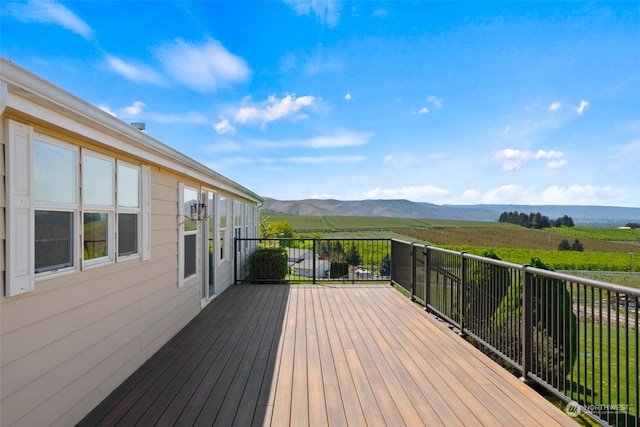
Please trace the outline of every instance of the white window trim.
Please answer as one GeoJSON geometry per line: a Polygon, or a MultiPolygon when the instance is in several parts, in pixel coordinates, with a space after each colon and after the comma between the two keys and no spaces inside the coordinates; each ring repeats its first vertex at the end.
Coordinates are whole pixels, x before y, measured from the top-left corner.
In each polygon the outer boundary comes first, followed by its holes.
{"type": "Polygon", "coordinates": [[[184,190],[186,189],[193,190],[198,196],[198,201],[200,193],[197,188],[187,185],[183,183],[179,183],[178,206],[178,264],[178,275],[179,273],[178,287],[181,287],[194,278],[199,276],[198,272],[199,264],[196,258],[196,268],[195,273],[187,277],[183,277],[185,273],[184,268],[185,256],[184,237],[188,235],[196,235],[196,246],[194,254],[197,258],[199,247],[199,236],[200,224],[198,223],[195,230],[185,231],[185,221],[186,217],[184,195],[184,190]]]}
{"type": "Polygon", "coordinates": [[[141,166],[118,159],[116,159],[115,170],[115,195],[116,193],[115,204],[116,209],[115,216],[115,249],[117,252],[117,262],[141,258],[144,245],[143,241],[144,237],[143,224],[143,204],[144,206],[143,197],[148,195],[142,192],[144,179],[141,166]],[[122,165],[129,168],[138,170],[138,207],[134,208],[123,207],[119,206],[117,188],[118,183],[117,168],[122,165]],[[136,228],[137,234],[137,252],[132,254],[120,255],[120,251],[118,245],[119,235],[118,226],[119,214],[137,214],[137,224],[136,228]]]}
{"type": "MultiPolygon", "coordinates": [[[[81,195],[82,178],[81,170],[84,148],[35,131],[32,126],[6,118],[3,123],[5,156],[5,217],[6,225],[5,248],[5,296],[9,297],[36,290],[36,281],[73,273],[108,263],[102,258],[84,261],[84,212],[112,212],[104,207],[83,206],[81,195]],[[34,143],[35,139],[71,150],[76,153],[76,183],[74,203],[63,203],[35,202],[34,185],[34,143]],[[73,212],[73,266],[35,274],[35,210],[43,210],[73,212]]],[[[116,262],[132,259],[147,260],[151,258],[151,172],[149,166],[123,162],[140,170],[139,187],[140,196],[138,212],[138,253],[112,260],[116,262]]],[[[116,251],[117,215],[117,199],[114,200],[115,212],[110,218],[111,230],[109,234],[112,250],[116,251]]],[[[121,160],[114,157],[101,155],[114,161],[116,166],[121,160]]],[[[117,191],[116,173],[118,169],[114,169],[114,192],[117,191]]],[[[97,153],[87,149],[91,154],[100,157],[97,153]]]]}
{"type": "Polygon", "coordinates": [[[114,157],[105,155],[97,152],[82,148],[80,156],[81,172],[80,177],[80,181],[82,189],[81,193],[82,197],[80,221],[80,255],[83,269],[93,268],[100,265],[113,263],[115,259],[116,228],[116,211],[115,207],[116,199],[115,193],[117,184],[116,177],[116,160],[114,157]],[[86,155],[110,162],[112,166],[111,182],[112,194],[111,206],[105,206],[84,204],[85,194],[84,175],[84,167],[83,156],[86,155]],[[108,248],[107,255],[103,257],[91,259],[84,259],[84,213],[107,213],[108,217],[107,248],[108,248]]]}
{"type": "Polygon", "coordinates": [[[218,266],[219,266],[229,261],[230,257],[229,244],[229,232],[231,199],[227,196],[220,195],[216,195],[217,210],[216,214],[217,246],[218,254],[216,257],[218,266]],[[223,197],[226,201],[224,212],[226,217],[224,230],[220,225],[221,216],[220,201],[223,197]],[[218,256],[221,249],[220,234],[224,232],[224,247],[223,257],[218,256]]]}
{"type": "Polygon", "coordinates": [[[31,182],[33,194],[33,207],[31,215],[31,219],[34,229],[34,234],[31,240],[34,247],[34,261],[31,266],[34,271],[34,276],[36,282],[42,279],[56,277],[61,275],[79,271],[80,267],[78,262],[83,256],[81,255],[80,228],[80,196],[79,186],[81,182],[80,167],[80,147],[38,132],[32,132],[33,137],[30,142],[31,148],[31,182]],[[75,202],[70,203],[50,202],[40,202],[35,200],[35,162],[34,157],[35,153],[34,146],[36,140],[75,152],[76,156],[76,174],[75,202]],[[73,225],[71,246],[73,249],[72,262],[71,266],[54,270],[36,273],[35,268],[35,211],[48,211],[71,212],[73,215],[73,225]]]}

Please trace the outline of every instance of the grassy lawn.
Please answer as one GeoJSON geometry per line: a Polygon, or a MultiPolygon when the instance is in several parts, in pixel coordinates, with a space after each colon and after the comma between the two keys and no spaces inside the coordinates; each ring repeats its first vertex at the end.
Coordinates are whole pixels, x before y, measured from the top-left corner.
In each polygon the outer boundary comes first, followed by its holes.
{"type": "MultiPolygon", "coordinates": [[[[596,405],[595,411],[602,405],[622,405],[625,409],[628,403],[628,413],[634,416],[637,412],[635,391],[638,380],[637,354],[638,337],[635,331],[617,327],[579,322],[579,355],[571,375],[567,379],[567,388],[566,393],[569,397],[581,402],[585,402],[589,405],[596,405]]],[[[606,419],[603,413],[602,418],[606,419]]]]}

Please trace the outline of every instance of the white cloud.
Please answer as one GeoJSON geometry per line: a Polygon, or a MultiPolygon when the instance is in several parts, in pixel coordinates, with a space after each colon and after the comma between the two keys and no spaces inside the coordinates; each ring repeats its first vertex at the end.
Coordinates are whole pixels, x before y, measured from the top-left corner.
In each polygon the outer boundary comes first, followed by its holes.
{"type": "Polygon", "coordinates": [[[331,27],[335,27],[339,22],[341,11],[341,6],[339,2],[335,0],[283,0],[299,15],[315,15],[318,21],[331,27]]]}
{"type": "Polygon", "coordinates": [[[351,131],[343,131],[333,135],[312,137],[307,139],[294,139],[278,141],[256,140],[251,142],[255,146],[270,148],[290,148],[294,147],[311,148],[335,148],[365,145],[373,135],[372,133],[351,131]]]}
{"type": "Polygon", "coordinates": [[[93,35],[93,31],[89,25],[83,20],[65,6],[55,1],[47,0],[31,0],[24,3],[8,3],[5,9],[7,14],[23,22],[33,22],[56,25],[60,26],[79,35],[88,40],[92,39],[93,35]]]}
{"type": "Polygon", "coordinates": [[[564,152],[559,152],[552,150],[550,151],[540,150],[534,155],[535,159],[543,159],[560,158],[564,156],[564,152]]]}
{"type": "Polygon", "coordinates": [[[227,133],[231,134],[235,133],[235,127],[230,123],[228,119],[224,118],[222,118],[218,123],[214,124],[214,128],[217,133],[220,134],[227,134],[227,133]]]}
{"type": "Polygon", "coordinates": [[[407,186],[407,187],[383,189],[379,187],[368,191],[364,193],[366,198],[375,199],[405,199],[415,201],[431,201],[438,198],[448,197],[451,193],[449,191],[433,186],[407,186]]]}
{"type": "Polygon", "coordinates": [[[504,136],[505,135],[508,134],[511,130],[511,126],[509,125],[507,125],[503,131],[504,136]]]}
{"type": "Polygon", "coordinates": [[[534,187],[524,187],[519,185],[511,184],[488,190],[485,194],[483,194],[482,199],[483,203],[492,204],[519,204],[521,203],[530,204],[536,199],[533,197],[534,191],[534,187]]]}
{"type": "Polygon", "coordinates": [[[351,100],[352,98],[351,94],[349,93],[347,93],[344,98],[346,100],[351,100]]]}
{"type": "Polygon", "coordinates": [[[266,123],[285,118],[289,118],[295,121],[308,118],[306,114],[298,113],[302,108],[311,106],[317,99],[312,96],[295,97],[295,95],[288,95],[280,99],[274,96],[270,96],[267,100],[257,107],[252,106],[240,108],[235,115],[235,122],[243,124],[259,124],[264,127],[266,123]]]}
{"type": "Polygon", "coordinates": [[[567,163],[567,161],[565,160],[561,160],[559,161],[555,161],[547,163],[547,168],[552,169],[558,169],[564,167],[567,163]]]}
{"type": "Polygon", "coordinates": [[[217,40],[208,39],[200,44],[191,43],[178,39],[172,42],[158,47],[155,51],[157,57],[167,71],[175,80],[192,89],[204,92],[214,91],[229,84],[242,82],[248,79],[251,72],[244,59],[232,54],[217,40]]]}
{"type": "Polygon", "coordinates": [[[438,97],[432,95],[432,96],[427,97],[427,102],[431,102],[435,107],[439,109],[443,107],[443,102],[442,98],[438,98],[438,97]]]}
{"type": "Polygon", "coordinates": [[[106,60],[108,65],[113,71],[129,80],[136,82],[145,82],[159,84],[163,84],[163,78],[151,68],[144,65],[128,63],[112,55],[107,55],[106,60]]]}
{"type": "Polygon", "coordinates": [[[561,103],[559,102],[553,102],[549,107],[549,111],[556,111],[560,109],[561,107],[561,103]]]}
{"type": "Polygon", "coordinates": [[[469,189],[464,191],[461,197],[461,200],[466,203],[470,203],[477,202],[481,197],[481,193],[478,191],[473,189],[469,189]]]}
{"type": "Polygon", "coordinates": [[[612,186],[602,186],[580,185],[576,184],[565,187],[556,185],[540,190],[532,186],[526,186],[511,184],[489,190],[482,195],[482,202],[489,204],[565,205],[606,205],[608,200],[617,200],[622,199],[623,194],[619,191],[615,190],[612,186]]]}
{"type": "MultiPolygon", "coordinates": [[[[501,163],[502,170],[509,171],[518,169],[530,160],[549,159],[556,159],[564,157],[564,153],[552,150],[550,151],[540,150],[535,153],[528,151],[523,151],[516,149],[512,149],[508,148],[497,152],[492,156],[492,160],[501,163]]],[[[558,167],[564,166],[565,162],[552,162],[553,166],[558,167]]]]}
{"type": "Polygon", "coordinates": [[[589,105],[589,104],[587,101],[583,100],[581,100],[580,105],[577,109],[576,107],[576,113],[577,111],[579,115],[582,115],[584,111],[589,105]]]}
{"type": "Polygon", "coordinates": [[[541,193],[542,203],[549,204],[564,204],[593,205],[601,205],[606,204],[605,200],[614,200],[621,196],[620,192],[615,190],[612,186],[603,186],[581,185],[576,184],[565,187],[556,185],[549,187],[541,193]]]}
{"type": "Polygon", "coordinates": [[[130,106],[122,108],[125,115],[126,116],[131,117],[138,116],[146,105],[142,102],[140,101],[136,101],[130,106]]]}
{"type": "Polygon", "coordinates": [[[429,112],[428,108],[424,107],[417,111],[412,111],[412,114],[422,115],[423,114],[428,114],[429,112]]]}

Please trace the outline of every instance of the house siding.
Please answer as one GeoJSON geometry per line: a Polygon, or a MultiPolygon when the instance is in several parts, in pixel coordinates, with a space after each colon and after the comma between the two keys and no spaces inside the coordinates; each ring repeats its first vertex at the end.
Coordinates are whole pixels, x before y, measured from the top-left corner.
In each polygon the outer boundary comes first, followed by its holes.
{"type": "MultiPolygon", "coordinates": [[[[182,168],[171,169],[108,146],[96,133],[83,137],[11,108],[11,102],[0,118],[0,173],[3,183],[0,188],[0,270],[5,273],[5,196],[4,127],[6,118],[37,127],[38,131],[62,139],[66,142],[91,149],[132,163],[150,165],[151,227],[151,257],[147,261],[138,257],[90,267],[36,281],[34,291],[10,297],[0,296],[0,423],[3,427],[15,426],[74,425],[88,413],[201,311],[201,262],[196,277],[179,286],[178,222],[179,182],[199,189],[203,184],[224,194],[225,189],[217,189],[215,176],[206,182],[193,177],[201,174],[182,168]]],[[[217,268],[218,292],[232,285],[232,263],[227,262],[228,268],[217,268]]],[[[0,281],[4,290],[5,274],[0,274],[0,281]]],[[[230,182],[222,182],[220,187],[228,187],[230,182]]],[[[29,101],[21,100],[20,105],[29,105],[29,101]]],[[[114,137],[105,133],[104,140],[114,137]]]]}

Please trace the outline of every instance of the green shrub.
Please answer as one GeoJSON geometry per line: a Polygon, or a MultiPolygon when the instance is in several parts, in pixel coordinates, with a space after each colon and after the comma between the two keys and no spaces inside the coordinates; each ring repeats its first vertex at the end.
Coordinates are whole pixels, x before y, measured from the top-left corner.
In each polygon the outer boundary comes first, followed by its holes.
{"type": "Polygon", "coordinates": [[[349,266],[347,262],[331,262],[330,267],[330,277],[333,278],[339,278],[347,275],[349,266]]]}
{"type": "MultiPolygon", "coordinates": [[[[533,300],[533,324],[534,346],[533,350],[534,370],[538,367],[536,374],[549,381],[553,380],[555,384],[570,373],[577,358],[577,347],[578,343],[577,328],[577,318],[572,309],[572,300],[564,282],[560,280],[545,278],[534,278],[533,300]],[[548,369],[543,372],[543,367],[548,369]]],[[[519,281],[512,284],[493,316],[494,325],[499,329],[509,321],[522,322],[522,285],[519,281]]],[[[507,329],[503,338],[507,341],[512,341],[516,346],[520,347],[522,342],[520,336],[507,329]]],[[[530,262],[530,266],[547,270],[553,270],[538,258],[533,257],[530,262]]]]}
{"type": "Polygon", "coordinates": [[[248,259],[249,275],[251,280],[256,281],[279,281],[285,279],[288,272],[288,257],[285,248],[277,247],[260,247],[254,251],[248,259]]]}

